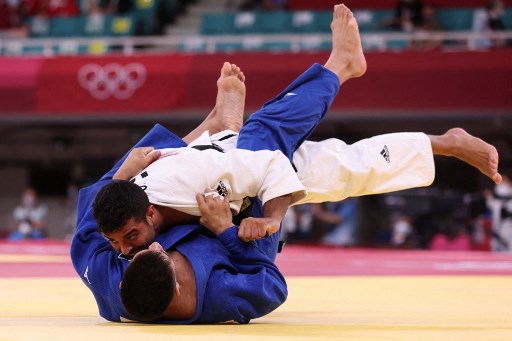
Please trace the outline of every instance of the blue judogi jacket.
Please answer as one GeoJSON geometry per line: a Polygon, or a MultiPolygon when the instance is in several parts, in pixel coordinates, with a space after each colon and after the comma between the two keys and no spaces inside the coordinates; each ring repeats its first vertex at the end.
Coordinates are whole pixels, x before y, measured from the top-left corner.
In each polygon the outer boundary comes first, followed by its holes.
{"type": "MultiPolygon", "coordinates": [[[[179,324],[223,322],[232,320],[246,324],[252,319],[268,314],[282,304],[287,298],[286,282],[274,263],[277,252],[280,232],[256,241],[245,243],[238,239],[238,227],[234,226],[216,237],[200,225],[183,225],[170,228],[156,239],[166,250],[175,249],[186,257],[194,270],[197,289],[197,305],[194,317],[185,321],[162,320],[158,322],[179,324]]],[[[316,63],[275,98],[264,105],[262,109],[252,115],[242,128],[237,147],[252,150],[280,150],[291,159],[294,151],[309,135],[323,117],[339,89],[339,81],[336,75],[316,63]]],[[[135,320],[125,310],[121,302],[119,285],[129,261],[121,256],[98,231],[92,210],[92,204],[98,191],[109,182],[127,156],[128,152],[115,166],[96,183],[81,190],[79,194],[77,225],[70,252],[73,266],[85,285],[91,290],[97,303],[100,315],[110,321],[135,320]]],[[[157,123],[157,125],[133,147],[152,146],[158,148],[186,146],[185,142],[157,123]]],[[[262,216],[261,202],[256,199],[253,208],[253,216],[262,216]]]]}

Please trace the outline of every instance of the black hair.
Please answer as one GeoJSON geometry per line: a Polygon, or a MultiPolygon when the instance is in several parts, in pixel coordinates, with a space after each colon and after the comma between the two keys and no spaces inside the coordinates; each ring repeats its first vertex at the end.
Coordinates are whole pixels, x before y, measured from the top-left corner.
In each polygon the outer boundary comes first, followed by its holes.
{"type": "Polygon", "coordinates": [[[143,189],[134,183],[123,180],[115,180],[102,188],[97,194],[93,203],[93,214],[98,224],[98,228],[99,232],[106,234],[114,232],[123,227],[133,217],[137,222],[146,220],[146,211],[150,204],[147,196],[143,189]]]}
{"type": "Polygon", "coordinates": [[[140,322],[151,322],[162,317],[174,297],[176,287],[175,274],[170,265],[170,260],[164,256],[162,252],[146,251],[137,255],[131,262],[124,273],[121,286],[121,296],[122,302],[127,312],[140,322]]]}

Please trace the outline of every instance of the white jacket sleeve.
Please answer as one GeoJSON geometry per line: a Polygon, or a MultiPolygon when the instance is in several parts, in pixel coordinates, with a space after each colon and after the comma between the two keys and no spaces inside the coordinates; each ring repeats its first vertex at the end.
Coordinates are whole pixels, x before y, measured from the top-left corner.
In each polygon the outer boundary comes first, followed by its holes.
{"type": "Polygon", "coordinates": [[[294,203],[300,200],[306,196],[305,188],[299,180],[287,157],[281,151],[251,151],[238,149],[234,149],[224,154],[232,162],[224,175],[226,177],[233,176],[230,180],[232,193],[238,197],[253,197],[257,196],[264,204],[271,199],[288,194],[292,194],[292,202],[294,203]]]}

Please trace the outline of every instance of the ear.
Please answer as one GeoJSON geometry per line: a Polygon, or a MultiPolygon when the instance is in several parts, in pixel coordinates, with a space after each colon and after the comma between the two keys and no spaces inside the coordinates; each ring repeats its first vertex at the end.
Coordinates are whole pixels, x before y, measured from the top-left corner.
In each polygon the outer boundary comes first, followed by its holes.
{"type": "Polygon", "coordinates": [[[119,289],[122,289],[122,280],[119,284],[119,289]]]}
{"type": "Polygon", "coordinates": [[[150,204],[147,209],[146,212],[146,219],[149,224],[154,225],[155,216],[156,212],[156,207],[155,209],[154,205],[150,204]]]}

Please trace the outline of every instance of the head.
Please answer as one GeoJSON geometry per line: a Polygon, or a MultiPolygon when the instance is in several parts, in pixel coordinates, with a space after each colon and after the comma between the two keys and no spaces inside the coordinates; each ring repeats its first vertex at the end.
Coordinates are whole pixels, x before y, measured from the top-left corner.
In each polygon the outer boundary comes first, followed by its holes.
{"type": "Polygon", "coordinates": [[[151,322],[163,316],[175,296],[179,296],[179,285],[176,280],[175,266],[170,256],[162,248],[159,243],[152,243],[149,248],[136,254],[125,272],[120,286],[122,302],[127,312],[141,322],[151,322]]]}
{"type": "Polygon", "coordinates": [[[143,189],[137,185],[129,181],[119,180],[115,180],[102,188],[97,194],[93,204],[93,213],[98,225],[98,229],[109,241],[116,250],[120,251],[127,256],[132,256],[137,252],[146,248],[155,240],[156,234],[156,223],[158,220],[158,212],[156,208],[150,204],[147,196],[143,189]]]}
{"type": "Polygon", "coordinates": [[[35,189],[33,188],[27,188],[23,193],[21,201],[23,206],[29,208],[35,207],[37,203],[37,193],[35,189]]]}

